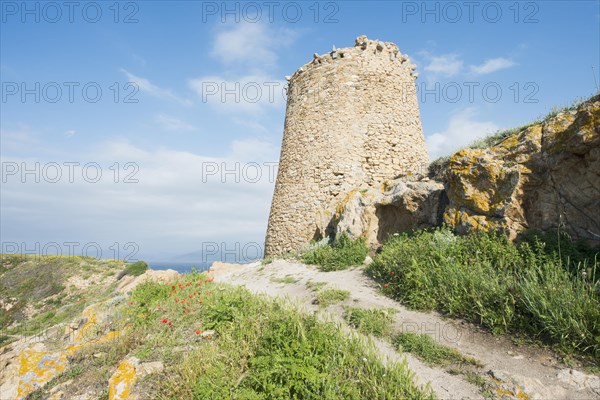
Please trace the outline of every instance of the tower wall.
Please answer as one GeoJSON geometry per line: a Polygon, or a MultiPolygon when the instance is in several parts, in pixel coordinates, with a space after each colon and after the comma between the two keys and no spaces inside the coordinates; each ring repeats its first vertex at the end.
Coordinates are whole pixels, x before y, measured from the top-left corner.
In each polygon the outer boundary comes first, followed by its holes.
{"type": "Polygon", "coordinates": [[[266,236],[265,255],[278,255],[299,250],[312,239],[323,234],[337,207],[351,191],[361,187],[382,185],[384,181],[423,172],[429,161],[421,125],[416,92],[414,66],[395,44],[370,40],[362,36],[357,38],[354,47],[338,49],[320,56],[315,54],[313,61],[300,68],[289,80],[287,106],[283,139],[278,172],[266,236]]]}

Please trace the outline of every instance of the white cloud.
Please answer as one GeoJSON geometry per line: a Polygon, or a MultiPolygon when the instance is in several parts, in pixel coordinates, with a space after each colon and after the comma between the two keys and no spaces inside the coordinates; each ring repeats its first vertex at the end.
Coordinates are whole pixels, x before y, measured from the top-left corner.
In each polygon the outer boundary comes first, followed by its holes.
{"type": "Polygon", "coordinates": [[[278,57],[276,52],[292,42],[296,35],[294,31],[287,29],[282,29],[276,30],[269,25],[254,23],[243,22],[235,25],[226,25],[225,29],[218,32],[213,45],[211,55],[219,60],[222,64],[241,64],[256,65],[261,68],[275,64],[278,57]]]}
{"type": "Polygon", "coordinates": [[[65,136],[68,138],[70,138],[76,134],[76,131],[74,130],[68,130],[65,132],[65,136]]]}
{"type": "Polygon", "coordinates": [[[443,131],[434,133],[426,137],[426,141],[431,159],[433,159],[450,154],[470,144],[475,140],[489,135],[499,130],[499,126],[492,122],[488,121],[478,121],[474,120],[476,113],[475,109],[471,108],[467,108],[457,113],[450,118],[447,128],[443,131]]]}
{"type": "Polygon", "coordinates": [[[176,95],[169,89],[164,89],[157,86],[152,83],[147,79],[142,77],[137,76],[124,69],[120,69],[127,77],[128,81],[135,83],[138,87],[140,91],[147,93],[157,98],[163,99],[165,100],[174,101],[187,106],[191,105],[191,101],[187,99],[180,97],[176,95]]]}
{"type": "Polygon", "coordinates": [[[155,116],[155,121],[161,124],[164,129],[170,131],[189,131],[194,130],[194,127],[178,118],[168,115],[162,113],[155,116]]]}
{"type": "Polygon", "coordinates": [[[286,102],[285,89],[287,82],[261,74],[262,75],[250,75],[233,78],[226,78],[219,76],[207,76],[189,80],[190,87],[200,96],[202,103],[207,103],[218,111],[235,115],[236,113],[249,114],[261,114],[270,108],[283,108],[286,102]]]}
{"type": "Polygon", "coordinates": [[[41,145],[41,144],[36,135],[34,135],[29,127],[25,125],[20,125],[16,130],[10,130],[0,129],[0,149],[2,153],[26,151],[30,151],[35,148],[41,145]]]}
{"type": "MultiPolygon", "coordinates": [[[[105,249],[118,242],[122,248],[125,243],[133,242],[139,245],[139,258],[158,259],[201,250],[204,242],[227,242],[230,250],[234,242],[263,244],[274,182],[278,155],[277,147],[272,143],[255,139],[231,141],[228,154],[217,156],[161,148],[143,149],[125,141],[103,143],[85,154],[79,154],[81,166],[88,162],[97,162],[102,168],[102,179],[94,184],[81,179],[81,167],[75,167],[74,182],[70,184],[66,177],[57,183],[36,183],[31,179],[22,184],[20,176],[11,177],[2,187],[2,213],[8,217],[2,224],[3,240],[29,243],[55,241],[60,243],[70,241],[95,242],[105,249]],[[35,232],[20,228],[34,222],[36,226],[35,232]],[[127,176],[137,179],[138,183],[123,183],[127,176]]],[[[9,160],[19,164],[27,159],[12,156],[9,160]]]]}
{"type": "Polygon", "coordinates": [[[424,70],[430,73],[435,76],[440,75],[446,77],[453,76],[457,74],[461,71],[463,66],[463,62],[457,54],[449,54],[438,56],[431,56],[426,53],[424,55],[428,58],[429,62],[425,67],[424,70]]]}
{"type": "Polygon", "coordinates": [[[471,65],[469,68],[471,73],[479,75],[488,74],[500,70],[504,69],[509,68],[515,65],[514,61],[504,58],[500,57],[486,60],[483,64],[477,65],[471,65]]]}

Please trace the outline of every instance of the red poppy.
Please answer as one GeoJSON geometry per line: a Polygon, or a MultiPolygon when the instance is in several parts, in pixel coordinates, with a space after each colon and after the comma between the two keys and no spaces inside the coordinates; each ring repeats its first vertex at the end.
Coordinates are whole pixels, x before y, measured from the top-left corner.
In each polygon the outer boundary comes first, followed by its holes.
{"type": "Polygon", "coordinates": [[[169,321],[166,319],[161,319],[160,322],[162,323],[166,323],[169,321]]]}
{"type": "Polygon", "coordinates": [[[390,274],[393,275],[394,275],[394,271],[391,271],[390,274]]]}
{"type": "Polygon", "coordinates": [[[389,286],[387,282],[386,284],[385,282],[384,287],[388,287],[389,286]]]}
{"type": "Polygon", "coordinates": [[[202,330],[198,329],[195,331],[196,335],[200,335],[201,331],[202,330]]]}
{"type": "Polygon", "coordinates": [[[171,288],[174,289],[175,289],[175,285],[172,285],[171,288]]]}
{"type": "Polygon", "coordinates": [[[172,322],[170,321],[167,322],[168,325],[172,325],[172,322]]]}

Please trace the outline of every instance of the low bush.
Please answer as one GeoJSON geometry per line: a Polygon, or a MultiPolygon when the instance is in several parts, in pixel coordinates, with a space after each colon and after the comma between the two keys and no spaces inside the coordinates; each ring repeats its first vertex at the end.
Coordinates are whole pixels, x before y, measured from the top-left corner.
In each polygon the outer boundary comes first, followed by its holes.
{"type": "Polygon", "coordinates": [[[125,275],[136,276],[137,276],[141,275],[148,270],[148,266],[146,262],[142,261],[136,261],[138,262],[128,264],[125,269],[120,272],[117,276],[117,280],[119,280],[125,276],[125,275]]]}
{"type": "Polygon", "coordinates": [[[359,265],[363,263],[368,252],[368,247],[363,237],[356,240],[350,239],[347,235],[343,234],[336,238],[331,244],[313,248],[302,255],[301,259],[304,263],[316,265],[320,266],[320,270],[327,271],[341,270],[355,265],[359,265]]]}
{"type": "Polygon", "coordinates": [[[562,241],[562,256],[539,239],[524,240],[518,245],[513,244],[504,235],[491,233],[455,236],[450,229],[442,228],[432,231],[423,231],[395,236],[384,245],[381,252],[367,269],[367,273],[381,284],[383,293],[415,309],[436,310],[479,323],[495,333],[511,332],[522,333],[555,345],[562,351],[600,356],[600,284],[597,279],[598,261],[589,261],[589,253],[573,243],[562,241]],[[577,263],[565,259],[563,254],[579,254],[577,263]]]}

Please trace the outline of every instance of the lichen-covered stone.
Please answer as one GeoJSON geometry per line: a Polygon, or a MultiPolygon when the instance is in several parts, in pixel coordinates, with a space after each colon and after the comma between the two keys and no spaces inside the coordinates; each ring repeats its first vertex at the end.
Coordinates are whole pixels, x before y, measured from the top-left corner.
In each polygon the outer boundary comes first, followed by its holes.
{"type": "Polygon", "coordinates": [[[451,157],[445,175],[445,183],[449,204],[444,214],[444,222],[462,232],[477,230],[504,230],[513,238],[521,231],[528,228],[546,231],[560,227],[577,239],[600,240],[600,97],[596,96],[575,110],[567,111],[508,136],[503,141],[488,149],[467,149],[459,151],[451,157]]]}
{"type": "Polygon", "coordinates": [[[442,184],[434,181],[408,182],[398,181],[386,181],[381,188],[371,188],[353,191],[338,205],[335,221],[335,230],[337,235],[344,233],[353,239],[364,237],[372,248],[377,247],[385,241],[393,233],[433,227],[440,225],[444,203],[444,188],[442,184]]]}

